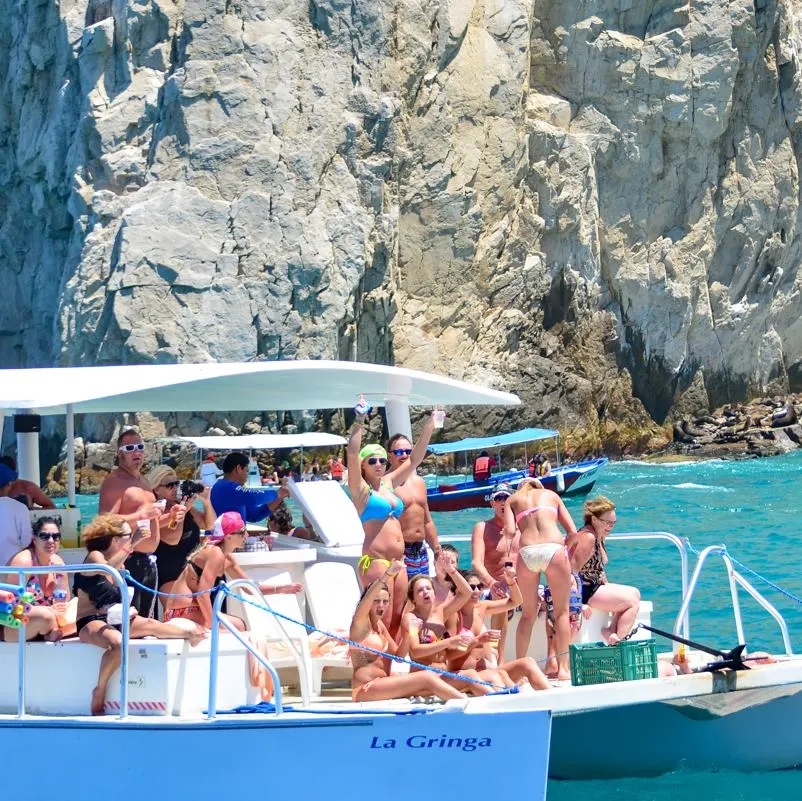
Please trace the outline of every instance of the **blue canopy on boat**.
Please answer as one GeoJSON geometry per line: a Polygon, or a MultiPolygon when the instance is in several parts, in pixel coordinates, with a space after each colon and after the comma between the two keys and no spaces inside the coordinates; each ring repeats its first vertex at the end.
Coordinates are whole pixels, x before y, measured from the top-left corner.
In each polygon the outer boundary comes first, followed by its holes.
{"type": "Polygon", "coordinates": [[[557,437],[559,432],[555,430],[536,428],[526,428],[518,431],[487,437],[475,437],[463,439],[455,442],[434,444],[429,446],[429,450],[438,455],[463,451],[488,449],[557,437]]]}

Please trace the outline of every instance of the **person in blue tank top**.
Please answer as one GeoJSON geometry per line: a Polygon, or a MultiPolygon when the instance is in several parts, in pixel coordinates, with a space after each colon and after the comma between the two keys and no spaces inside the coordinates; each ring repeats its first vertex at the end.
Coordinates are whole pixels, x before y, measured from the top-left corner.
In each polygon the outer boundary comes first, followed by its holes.
{"type": "Polygon", "coordinates": [[[233,452],[226,457],[222,466],[224,476],[213,485],[211,492],[211,502],[216,514],[221,515],[226,512],[238,512],[246,522],[256,523],[270,516],[283,500],[289,496],[289,491],[283,487],[277,489],[252,489],[244,487],[248,473],[249,459],[244,453],[233,452]]]}

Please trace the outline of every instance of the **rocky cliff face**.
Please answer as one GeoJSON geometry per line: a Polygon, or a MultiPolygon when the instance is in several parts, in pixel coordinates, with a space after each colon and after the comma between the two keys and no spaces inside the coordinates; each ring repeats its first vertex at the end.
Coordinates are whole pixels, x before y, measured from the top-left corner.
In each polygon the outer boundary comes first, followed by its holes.
{"type": "Polygon", "coordinates": [[[534,421],[580,428],[589,446],[648,432],[651,423],[752,394],[802,388],[802,326],[799,313],[800,2],[764,0],[600,0],[592,5],[558,0],[311,0],[307,4],[262,0],[18,0],[0,31],[0,273],[5,291],[0,318],[0,361],[4,366],[303,357],[356,358],[434,370],[520,392],[526,408],[498,414],[498,426],[534,421]]]}

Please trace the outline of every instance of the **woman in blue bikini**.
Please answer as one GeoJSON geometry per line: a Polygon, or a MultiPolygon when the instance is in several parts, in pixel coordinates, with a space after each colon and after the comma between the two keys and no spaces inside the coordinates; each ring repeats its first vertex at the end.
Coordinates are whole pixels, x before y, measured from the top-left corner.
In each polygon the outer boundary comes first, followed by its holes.
{"type": "MultiPolygon", "coordinates": [[[[363,588],[382,577],[392,561],[404,559],[404,541],[399,518],[405,507],[393,490],[395,486],[404,482],[422,461],[426,453],[434,424],[432,416],[428,419],[408,460],[388,474],[388,458],[385,449],[376,443],[361,447],[364,424],[367,416],[358,405],[356,419],[351,431],[347,449],[348,485],[351,498],[360,517],[365,535],[357,572],[363,588]]],[[[397,638],[407,591],[407,574],[402,570],[388,585],[391,611],[388,628],[392,637],[397,638]]]]}
{"type": "Polygon", "coordinates": [[[517,573],[523,597],[522,615],[516,633],[516,657],[521,658],[527,655],[530,643],[532,627],[536,618],[539,604],[538,586],[541,572],[545,572],[553,603],[554,626],[558,665],[557,679],[570,680],[568,649],[570,641],[569,598],[572,579],[570,563],[558,521],[569,535],[576,535],[576,526],[562,500],[555,492],[545,489],[538,479],[525,478],[520,482],[516,491],[509,499],[505,508],[505,532],[515,532],[516,525],[521,534],[517,573]]]}

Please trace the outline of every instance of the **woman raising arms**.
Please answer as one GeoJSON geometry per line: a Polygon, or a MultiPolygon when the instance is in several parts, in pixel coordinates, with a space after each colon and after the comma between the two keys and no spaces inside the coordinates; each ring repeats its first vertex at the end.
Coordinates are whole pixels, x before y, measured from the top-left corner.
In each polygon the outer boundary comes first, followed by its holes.
{"type": "MultiPolygon", "coordinates": [[[[416,662],[442,670],[449,670],[449,660],[467,652],[476,644],[471,634],[459,634],[451,637],[445,621],[457,614],[472,593],[467,583],[451,563],[447,569],[455,587],[455,594],[441,604],[437,603],[434,587],[430,578],[424,574],[415,575],[409,583],[408,597],[412,604],[412,611],[406,615],[404,627],[410,659],[416,662]]],[[[468,668],[458,672],[468,680],[449,677],[443,680],[458,689],[477,695],[485,695],[493,689],[488,683],[503,687],[512,685],[512,681],[501,671],[484,671],[481,675],[476,669],[468,668]]],[[[412,673],[422,669],[412,667],[412,673]]]]}
{"type": "MultiPolygon", "coordinates": [[[[463,694],[449,685],[435,674],[427,671],[412,672],[407,674],[391,675],[389,668],[389,660],[369,651],[351,648],[350,655],[353,667],[352,694],[353,701],[370,701],[409,697],[415,695],[434,695],[443,700],[464,698],[463,694]]],[[[350,639],[375,651],[392,654],[396,653],[397,647],[385,624],[384,619],[389,610],[390,600],[388,585],[405,568],[404,563],[395,559],[380,578],[373,582],[364,593],[356,610],[350,628],[350,639]]]]}
{"type": "Polygon", "coordinates": [[[555,638],[558,658],[558,680],[570,680],[568,649],[570,641],[569,600],[571,581],[570,564],[558,521],[569,535],[576,535],[576,527],[562,500],[555,492],[545,489],[537,479],[525,478],[520,482],[516,491],[509,499],[505,508],[505,531],[514,532],[516,525],[521,533],[517,570],[517,575],[523,597],[523,608],[516,635],[516,656],[520,658],[526,656],[529,648],[532,630],[539,606],[538,586],[540,581],[540,573],[544,571],[553,598],[555,638]]]}
{"type": "MultiPolygon", "coordinates": [[[[361,447],[364,423],[368,415],[359,413],[365,408],[360,403],[347,448],[348,486],[351,498],[360,517],[365,535],[357,573],[364,588],[383,575],[393,561],[404,558],[404,539],[399,519],[404,509],[404,504],[393,491],[395,485],[403,483],[422,461],[427,450],[434,424],[434,417],[429,417],[409,458],[388,474],[388,458],[385,449],[376,443],[361,447]]],[[[401,571],[387,583],[390,599],[389,632],[396,637],[400,626],[402,611],[406,599],[407,581],[406,571],[401,571]]]]}

